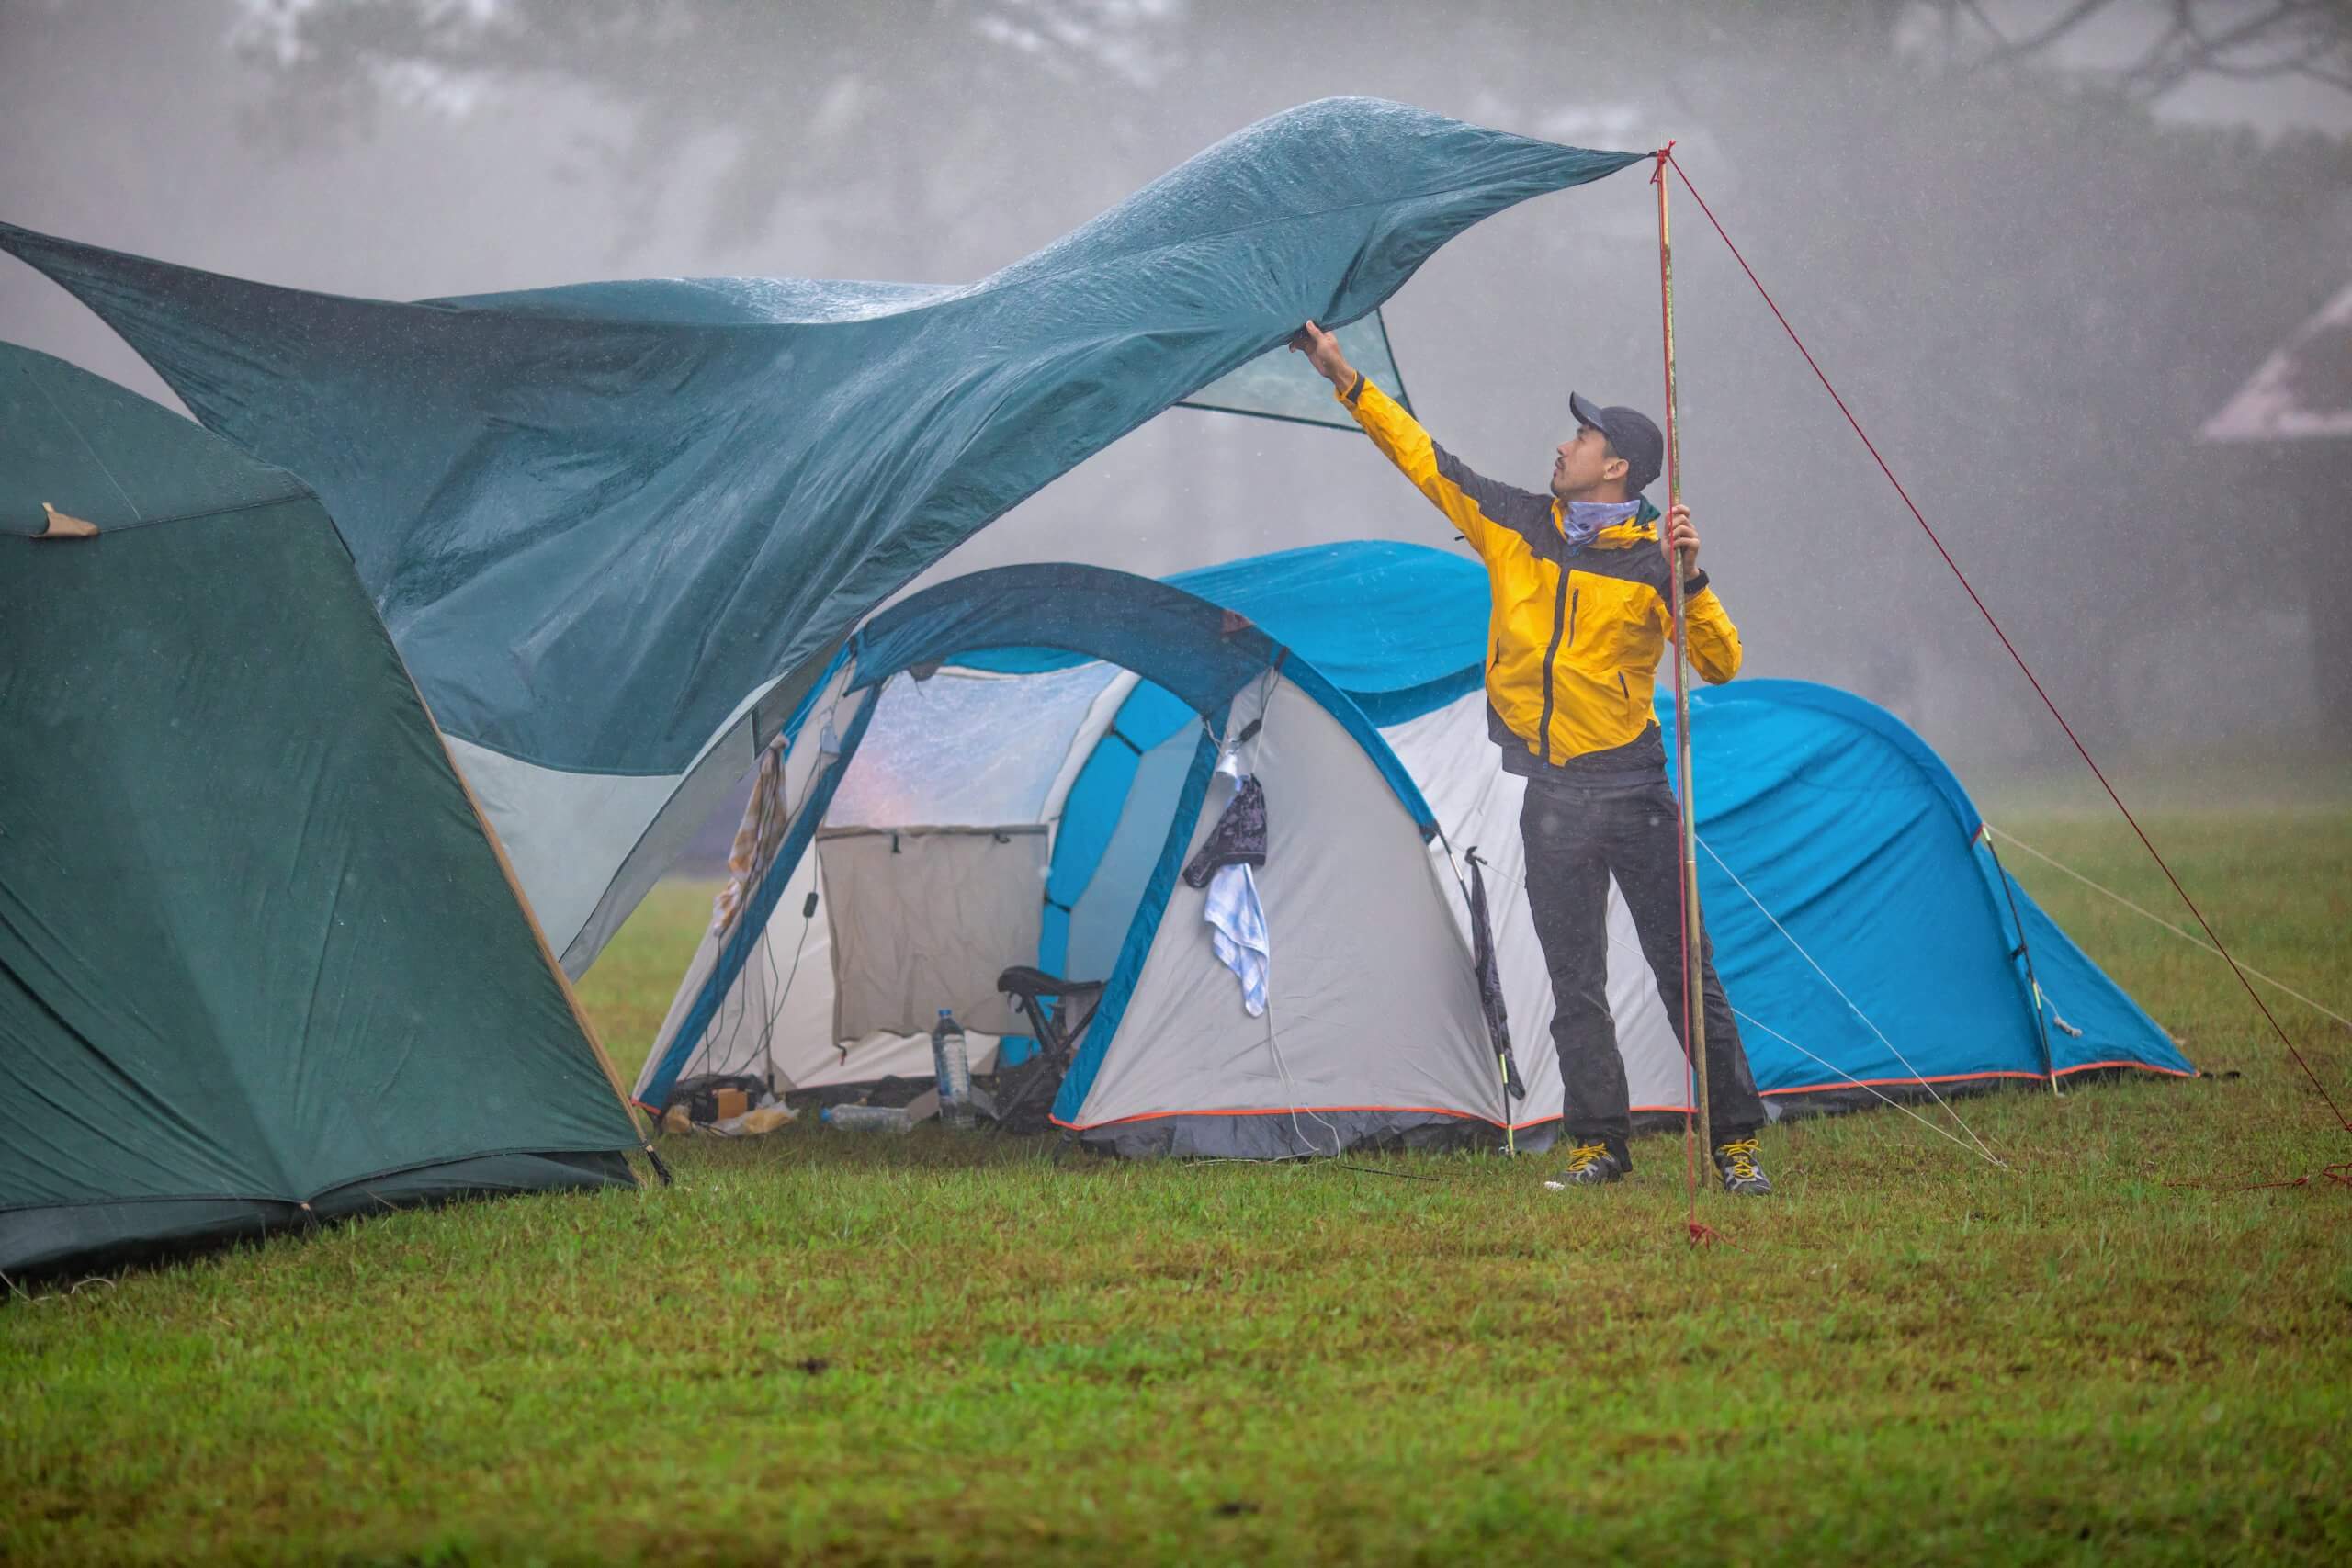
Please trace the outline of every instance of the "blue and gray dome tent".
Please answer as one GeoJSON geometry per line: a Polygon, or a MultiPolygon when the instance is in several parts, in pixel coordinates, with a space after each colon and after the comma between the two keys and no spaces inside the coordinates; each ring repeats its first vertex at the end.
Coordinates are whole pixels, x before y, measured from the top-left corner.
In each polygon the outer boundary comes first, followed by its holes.
{"type": "MultiPolygon", "coordinates": [[[[751,1071],[786,1092],[927,1071],[922,1029],[939,1007],[998,1034],[1020,1028],[994,977],[1015,964],[1108,985],[1053,1109],[1057,1120],[1093,1145],[1130,1154],[1285,1155],[1382,1142],[1547,1135],[1560,1113],[1548,982],[1526,908],[1517,823],[1521,782],[1502,772],[1486,735],[1481,669],[1487,589],[1474,562],[1419,546],[1364,542],[1291,551],[1155,581],[1087,566],[1009,567],[950,581],[870,618],[765,756],[730,881],[636,1089],[657,1108],[682,1077],[751,1071]],[[1271,829],[1261,889],[1272,953],[1267,1013],[1250,1017],[1204,924],[1204,896],[1175,874],[1218,818],[1232,784],[1212,771],[1226,739],[1266,791],[1271,829]],[[1474,847],[1483,861],[1499,974],[1526,1097],[1506,1096],[1479,1004],[1463,863],[1474,847]]],[[[1720,964],[1768,1102],[1781,1114],[2100,1070],[2191,1071],[2163,1033],[1996,866],[1960,784],[1929,749],[1891,715],[1852,695],[1805,682],[1752,680],[1693,694],[1702,890],[1720,964]]],[[[1686,1097],[1683,1062],[1623,907],[1612,899],[1610,991],[1637,1108],[1679,1114],[1686,1097]]]]}

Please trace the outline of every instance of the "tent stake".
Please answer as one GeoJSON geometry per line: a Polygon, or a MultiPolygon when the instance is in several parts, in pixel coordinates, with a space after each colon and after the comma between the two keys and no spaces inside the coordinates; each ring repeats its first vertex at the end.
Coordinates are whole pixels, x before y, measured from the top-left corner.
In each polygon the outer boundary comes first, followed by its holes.
{"type": "MultiPolygon", "coordinates": [[[[1712,1140],[1702,991],[1703,949],[1695,854],[1695,789],[1692,773],[1688,691],[1686,607],[1684,587],[1690,563],[1676,550],[1669,573],[1670,605],[1673,624],[1677,773],[1679,796],[1684,1043],[1691,1073],[1697,1119],[1702,1135],[1712,1140]]],[[[1673,141],[1657,152],[1653,181],[1657,196],[1665,385],[1665,437],[1668,513],[1680,502],[1670,244],[1666,167],[1673,141]]]]}

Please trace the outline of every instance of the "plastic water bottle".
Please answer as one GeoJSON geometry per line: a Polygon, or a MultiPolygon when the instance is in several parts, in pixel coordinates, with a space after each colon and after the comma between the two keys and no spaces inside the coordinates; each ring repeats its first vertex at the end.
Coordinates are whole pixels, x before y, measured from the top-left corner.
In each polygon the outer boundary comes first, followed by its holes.
{"type": "Polygon", "coordinates": [[[880,1107],[859,1104],[847,1104],[821,1108],[819,1120],[826,1125],[843,1130],[904,1134],[910,1130],[911,1121],[903,1107],[880,1107]]]}
{"type": "Polygon", "coordinates": [[[949,1010],[942,1009],[932,1037],[942,1123],[956,1130],[970,1130],[975,1121],[971,1094],[971,1084],[965,1034],[949,1010]]]}

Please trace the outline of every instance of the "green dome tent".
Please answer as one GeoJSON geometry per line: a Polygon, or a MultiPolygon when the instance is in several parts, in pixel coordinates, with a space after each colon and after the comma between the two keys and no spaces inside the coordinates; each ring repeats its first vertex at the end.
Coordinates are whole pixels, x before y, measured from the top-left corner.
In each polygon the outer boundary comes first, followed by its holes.
{"type": "Polygon", "coordinates": [[[514,886],[323,508],[302,484],[155,404],[52,358],[0,344],[0,1272],[18,1275],[465,1194],[632,1184],[624,1154],[639,1141],[615,1077],[514,886]]]}

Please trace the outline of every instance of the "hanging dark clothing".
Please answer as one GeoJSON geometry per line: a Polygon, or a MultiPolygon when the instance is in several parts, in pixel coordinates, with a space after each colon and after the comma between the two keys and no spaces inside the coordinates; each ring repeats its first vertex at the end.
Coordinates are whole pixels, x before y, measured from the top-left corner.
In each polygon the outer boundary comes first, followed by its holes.
{"type": "Polygon", "coordinates": [[[1205,840],[1181,873],[1185,883],[1195,889],[1205,888],[1218,868],[1241,863],[1262,869],[1266,863],[1268,829],[1265,794],[1255,776],[1243,778],[1205,840]]]}

